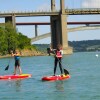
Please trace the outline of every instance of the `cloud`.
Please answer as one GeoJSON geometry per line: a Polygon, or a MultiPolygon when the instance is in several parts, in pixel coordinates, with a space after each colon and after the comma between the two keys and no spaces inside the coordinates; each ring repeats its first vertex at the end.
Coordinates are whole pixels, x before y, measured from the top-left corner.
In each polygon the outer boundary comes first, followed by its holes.
{"type": "Polygon", "coordinates": [[[82,7],[85,8],[100,8],[100,0],[84,0],[83,4],[82,2],[82,7]]]}

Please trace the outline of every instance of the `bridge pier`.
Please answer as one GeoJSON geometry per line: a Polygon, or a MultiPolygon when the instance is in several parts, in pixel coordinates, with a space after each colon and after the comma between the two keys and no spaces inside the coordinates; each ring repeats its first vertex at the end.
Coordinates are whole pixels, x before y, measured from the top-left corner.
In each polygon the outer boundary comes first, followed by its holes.
{"type": "Polygon", "coordinates": [[[10,22],[11,22],[13,27],[16,27],[15,16],[13,15],[14,16],[6,17],[5,18],[5,23],[10,22]]]}
{"type": "MultiPolygon", "coordinates": [[[[61,3],[60,8],[61,6],[61,11],[60,11],[58,16],[51,16],[51,39],[52,47],[55,49],[59,43],[60,44],[61,44],[63,48],[64,52],[64,54],[72,54],[72,52],[73,52],[71,47],[68,46],[68,34],[66,24],[66,22],[67,18],[66,20],[67,16],[65,15],[64,0],[60,0],[60,5],[61,3]],[[67,31],[67,35],[66,33],[67,31]]],[[[51,6],[55,6],[55,3],[54,5],[55,1],[56,0],[51,0],[52,3],[51,6]]],[[[55,9],[55,7],[51,7],[51,10],[54,11],[55,9]]]]}
{"type": "Polygon", "coordinates": [[[37,30],[38,26],[39,25],[35,25],[35,37],[39,36],[38,35],[38,28],[37,30]]]}

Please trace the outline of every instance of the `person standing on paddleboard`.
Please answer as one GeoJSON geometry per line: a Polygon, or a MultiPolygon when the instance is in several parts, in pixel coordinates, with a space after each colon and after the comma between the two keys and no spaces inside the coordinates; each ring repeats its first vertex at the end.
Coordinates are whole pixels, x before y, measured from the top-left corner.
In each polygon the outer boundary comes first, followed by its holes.
{"type": "Polygon", "coordinates": [[[15,62],[15,63],[14,76],[15,74],[16,76],[17,68],[19,69],[19,73],[22,74],[22,71],[20,65],[20,53],[17,52],[19,51],[15,51],[15,53],[11,52],[11,56],[14,56],[15,62]]]}
{"type": "Polygon", "coordinates": [[[54,66],[54,76],[55,76],[57,65],[57,63],[59,63],[59,67],[61,72],[61,75],[63,75],[63,71],[62,64],[61,65],[63,53],[62,46],[60,44],[56,47],[58,48],[54,50],[55,57],[54,66]]]}

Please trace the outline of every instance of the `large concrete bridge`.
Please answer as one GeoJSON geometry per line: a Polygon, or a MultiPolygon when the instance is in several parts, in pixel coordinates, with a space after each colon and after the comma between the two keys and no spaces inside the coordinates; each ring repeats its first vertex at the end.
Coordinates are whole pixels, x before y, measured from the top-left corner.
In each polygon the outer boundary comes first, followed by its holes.
{"type": "MultiPolygon", "coordinates": [[[[26,12],[27,11],[23,12],[0,12],[0,16],[1,18],[3,17],[5,18],[5,22],[11,21],[13,26],[15,27],[16,25],[16,17],[25,17],[40,16],[50,16],[50,20],[51,32],[50,31],[51,35],[51,39],[52,47],[55,48],[56,48],[58,44],[61,44],[62,45],[64,50],[64,54],[71,54],[72,52],[72,47],[71,49],[68,45],[68,32],[69,30],[67,29],[67,25],[66,21],[68,16],[66,15],[87,15],[100,14],[100,8],[96,8],[94,9],[90,8],[86,9],[80,8],[82,9],[65,9],[64,0],[60,0],[60,10],[58,11],[56,11],[55,6],[55,0],[51,0],[51,10],[49,11],[34,12],[32,11],[28,12],[30,11],[26,12]]],[[[75,29],[72,30],[74,30],[81,29],[79,28],[75,29]]],[[[85,27],[81,27],[82,30],[85,27]]]]}

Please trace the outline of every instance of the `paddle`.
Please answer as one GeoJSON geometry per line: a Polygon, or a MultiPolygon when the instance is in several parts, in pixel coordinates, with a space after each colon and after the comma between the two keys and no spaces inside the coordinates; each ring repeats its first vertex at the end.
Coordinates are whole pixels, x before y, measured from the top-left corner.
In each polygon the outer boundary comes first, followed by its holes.
{"type": "Polygon", "coordinates": [[[7,66],[5,69],[6,70],[8,70],[9,69],[10,59],[7,66]]]}
{"type": "Polygon", "coordinates": [[[68,70],[64,69],[65,76],[66,75],[70,74],[69,73],[68,70]]]}
{"type": "Polygon", "coordinates": [[[8,66],[4,69],[7,70],[9,69],[9,65],[6,65],[8,66]]]}

